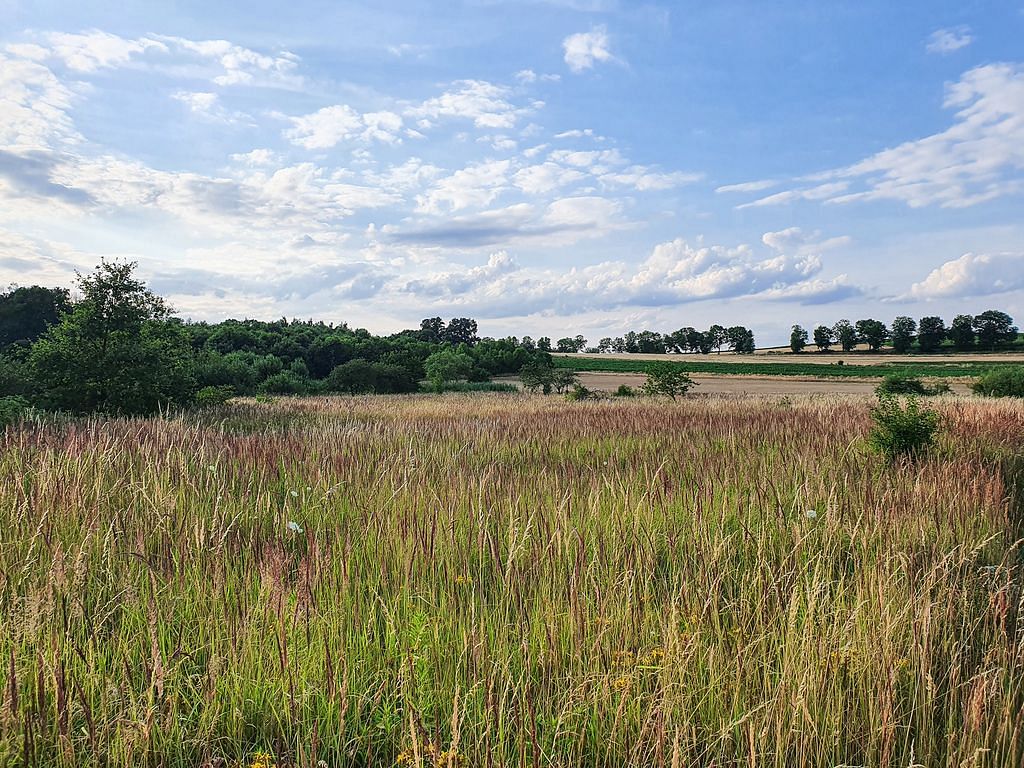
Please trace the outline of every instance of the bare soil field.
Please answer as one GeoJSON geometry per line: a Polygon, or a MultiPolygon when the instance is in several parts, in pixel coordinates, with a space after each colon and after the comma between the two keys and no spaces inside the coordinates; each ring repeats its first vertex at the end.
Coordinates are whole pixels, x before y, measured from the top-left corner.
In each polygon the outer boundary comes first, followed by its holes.
{"type": "Polygon", "coordinates": [[[727,352],[720,354],[660,354],[626,353],[592,354],[552,353],[557,356],[589,358],[689,362],[735,362],[823,364],[834,364],[841,360],[850,365],[864,364],[915,363],[1020,362],[1024,363],[1024,352],[967,353],[924,355],[900,355],[889,353],[872,354],[864,352],[841,353],[837,352],[826,353],[808,352],[796,354],[775,348],[759,350],[752,355],[738,355],[727,352]]]}

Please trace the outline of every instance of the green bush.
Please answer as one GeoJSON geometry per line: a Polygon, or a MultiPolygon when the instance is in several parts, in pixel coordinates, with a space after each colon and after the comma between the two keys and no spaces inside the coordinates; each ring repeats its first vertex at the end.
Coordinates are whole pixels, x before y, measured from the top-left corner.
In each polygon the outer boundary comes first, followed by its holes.
{"type": "Polygon", "coordinates": [[[234,387],[230,385],[220,385],[218,386],[207,386],[200,389],[195,396],[195,404],[200,407],[213,407],[222,405],[236,395],[234,387]]]}
{"type": "Polygon", "coordinates": [[[1024,366],[989,371],[984,374],[971,385],[971,389],[978,394],[991,397],[1024,397],[1024,366]]]}
{"type": "Polygon", "coordinates": [[[875,390],[878,395],[927,395],[931,393],[920,378],[899,374],[890,374],[885,377],[875,390]]]}
{"type": "Polygon", "coordinates": [[[877,452],[892,460],[902,457],[915,457],[925,451],[934,443],[939,424],[939,416],[935,411],[922,407],[916,397],[912,395],[907,397],[905,406],[901,404],[900,399],[892,395],[880,395],[878,404],[871,413],[874,424],[869,435],[869,445],[877,452]]]}
{"type": "Polygon", "coordinates": [[[22,398],[18,396],[5,396],[0,398],[0,428],[4,428],[20,421],[24,418],[28,410],[28,403],[22,398]]]}
{"type": "Polygon", "coordinates": [[[590,399],[596,399],[598,396],[596,392],[578,383],[573,385],[571,390],[566,393],[565,398],[570,401],[582,401],[590,399]]]}
{"type": "Polygon", "coordinates": [[[636,391],[631,387],[622,383],[618,388],[614,391],[613,396],[618,397],[632,397],[636,396],[636,391]]]}

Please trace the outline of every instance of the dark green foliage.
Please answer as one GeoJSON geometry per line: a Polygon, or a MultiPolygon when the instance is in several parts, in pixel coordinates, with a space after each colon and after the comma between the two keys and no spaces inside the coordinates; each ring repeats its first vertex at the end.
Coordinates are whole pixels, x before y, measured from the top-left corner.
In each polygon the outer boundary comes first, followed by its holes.
{"type": "Polygon", "coordinates": [[[445,383],[469,378],[474,368],[474,360],[468,353],[451,348],[445,348],[431,354],[426,360],[424,366],[427,377],[439,392],[445,383]]]}
{"type": "Polygon", "coordinates": [[[855,348],[857,341],[857,332],[853,324],[848,319],[840,319],[833,327],[833,333],[843,352],[850,352],[855,348]]]}
{"type": "Polygon", "coordinates": [[[193,391],[194,372],[188,337],[180,323],[170,322],[170,313],[164,302],[133,277],[134,263],[103,262],[92,275],[79,277],[78,282],[83,298],[33,345],[29,358],[31,374],[37,386],[37,399],[44,407],[76,413],[100,412],[137,414],[153,413],[161,408],[187,403],[193,391]]]}
{"type": "Polygon", "coordinates": [[[70,309],[69,293],[66,289],[33,286],[15,288],[0,295],[0,350],[15,344],[27,346],[34,342],[51,326],[59,322],[61,316],[70,309]]]}
{"type": "Polygon", "coordinates": [[[855,326],[858,340],[867,344],[870,352],[877,352],[890,335],[884,323],[880,321],[872,319],[858,320],[855,326]]]}
{"type": "Polygon", "coordinates": [[[648,365],[645,370],[647,378],[642,387],[645,394],[656,396],[667,396],[674,400],[678,397],[685,395],[694,384],[693,380],[675,364],[670,362],[656,362],[648,365]]]}
{"type": "Polygon", "coordinates": [[[874,424],[869,434],[868,441],[871,448],[891,461],[902,457],[913,458],[920,455],[933,445],[939,425],[939,416],[935,411],[922,407],[915,396],[906,397],[905,405],[901,404],[900,398],[890,395],[881,395],[877,406],[873,408],[871,413],[874,424]]]}
{"type": "Polygon", "coordinates": [[[932,353],[937,352],[946,337],[947,332],[943,319],[936,316],[927,316],[920,319],[918,327],[918,344],[919,350],[923,353],[932,353]]]}
{"type": "Polygon", "coordinates": [[[265,394],[296,395],[309,394],[312,390],[309,380],[300,378],[288,370],[273,374],[263,381],[257,388],[260,393],[265,394]]]}
{"type": "Polygon", "coordinates": [[[1024,366],[1013,366],[987,372],[971,385],[971,389],[978,394],[993,397],[1024,397],[1024,366]]]}
{"type": "MultiPolygon", "coordinates": [[[[512,393],[520,391],[515,385],[507,382],[496,382],[490,381],[484,382],[480,382],[458,381],[460,382],[447,382],[443,384],[440,390],[441,393],[449,392],[464,393],[489,392],[512,393]]],[[[422,391],[437,393],[438,391],[432,384],[421,388],[422,391]]]]}
{"type": "Polygon", "coordinates": [[[16,396],[2,396],[0,399],[0,429],[14,424],[22,420],[28,411],[28,402],[23,398],[16,396]]]}
{"type": "Polygon", "coordinates": [[[801,353],[806,346],[808,341],[808,334],[806,330],[799,325],[794,325],[792,328],[789,345],[792,353],[801,353]]]}
{"type": "Polygon", "coordinates": [[[968,350],[974,347],[976,336],[974,326],[974,318],[970,315],[959,315],[954,318],[947,333],[948,338],[952,341],[955,350],[960,351],[968,350]]]}
{"type": "Polygon", "coordinates": [[[197,391],[194,399],[197,406],[202,407],[214,407],[222,405],[228,402],[236,393],[233,386],[228,385],[223,385],[219,386],[206,386],[197,391]]]}
{"type": "Polygon", "coordinates": [[[631,387],[622,383],[613,393],[613,396],[618,397],[632,397],[636,396],[635,390],[631,387]]]}
{"type": "Polygon", "coordinates": [[[910,350],[917,332],[917,324],[915,320],[907,316],[897,316],[893,322],[891,330],[892,347],[894,352],[900,354],[905,354],[910,350]]]}
{"type": "Polygon", "coordinates": [[[732,326],[726,330],[727,341],[730,348],[735,354],[753,354],[755,351],[755,339],[752,331],[743,326],[732,326]]]}
{"type": "Polygon", "coordinates": [[[382,363],[373,363],[357,359],[348,362],[336,367],[325,380],[324,387],[325,391],[353,394],[375,393],[386,394],[413,392],[418,390],[418,380],[410,374],[409,370],[401,366],[382,363]]]}
{"type": "Polygon", "coordinates": [[[992,350],[1001,344],[1011,342],[1016,339],[1018,330],[1013,324],[1013,319],[1005,313],[997,310],[988,310],[974,317],[973,325],[977,338],[978,345],[984,349],[992,350]]]}
{"type": "Polygon", "coordinates": [[[30,379],[30,373],[26,364],[18,356],[12,355],[0,356],[0,396],[11,396],[15,395],[26,396],[32,391],[32,383],[30,379]]]}
{"type": "Polygon", "coordinates": [[[833,343],[833,332],[831,328],[823,325],[818,325],[813,332],[813,341],[819,352],[827,352],[833,343]]]}
{"type": "Polygon", "coordinates": [[[572,387],[566,394],[565,398],[570,401],[582,401],[590,399],[597,399],[598,394],[579,383],[575,383],[572,387]]]}
{"type": "Polygon", "coordinates": [[[876,387],[876,392],[880,395],[927,395],[931,393],[920,378],[896,374],[890,374],[884,378],[882,382],[876,387]]]}

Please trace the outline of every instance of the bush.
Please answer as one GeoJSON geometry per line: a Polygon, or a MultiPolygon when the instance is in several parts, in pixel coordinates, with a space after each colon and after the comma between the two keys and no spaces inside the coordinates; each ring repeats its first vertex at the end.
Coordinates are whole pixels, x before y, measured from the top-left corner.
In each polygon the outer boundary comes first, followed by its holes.
{"type": "Polygon", "coordinates": [[[234,387],[230,385],[221,385],[219,386],[207,386],[200,389],[195,396],[195,404],[200,407],[216,407],[224,404],[236,394],[234,387]]]}
{"type": "Polygon", "coordinates": [[[28,403],[22,398],[18,396],[5,396],[0,398],[0,428],[4,428],[20,421],[24,418],[28,411],[28,403]]]}
{"type": "Polygon", "coordinates": [[[919,378],[915,377],[898,374],[890,374],[885,377],[875,390],[878,395],[928,395],[930,392],[919,378]]]}
{"type": "Polygon", "coordinates": [[[566,393],[565,398],[570,401],[582,401],[590,399],[597,399],[598,396],[596,392],[578,383],[576,383],[569,392],[566,393]]]}
{"type": "Polygon", "coordinates": [[[636,395],[636,391],[631,387],[622,383],[618,388],[614,391],[613,396],[618,397],[633,397],[636,395]]]}
{"type": "Polygon", "coordinates": [[[1020,366],[990,371],[984,374],[976,381],[970,387],[975,393],[991,397],[1024,397],[1024,366],[1020,366]]]}
{"type": "Polygon", "coordinates": [[[421,387],[423,391],[434,393],[453,392],[497,392],[514,393],[520,391],[515,385],[507,382],[498,382],[489,381],[485,382],[447,382],[441,385],[440,390],[434,384],[425,384],[421,387]]]}
{"type": "Polygon", "coordinates": [[[907,398],[905,408],[897,397],[890,395],[880,395],[878,404],[871,412],[874,424],[869,436],[869,444],[877,452],[892,460],[902,457],[914,457],[926,451],[934,442],[939,425],[939,416],[935,411],[921,407],[917,398],[912,395],[907,398]]]}
{"type": "Polygon", "coordinates": [[[280,372],[271,376],[261,383],[258,388],[259,392],[266,394],[299,395],[307,393],[309,388],[307,381],[299,378],[290,372],[280,372]]]}

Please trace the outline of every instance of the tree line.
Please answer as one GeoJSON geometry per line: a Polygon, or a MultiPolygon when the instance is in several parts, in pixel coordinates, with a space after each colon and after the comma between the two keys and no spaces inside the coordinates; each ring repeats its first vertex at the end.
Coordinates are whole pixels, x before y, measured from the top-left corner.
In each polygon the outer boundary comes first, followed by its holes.
{"type": "Polygon", "coordinates": [[[395,393],[418,391],[425,379],[437,391],[454,381],[485,382],[497,375],[518,373],[525,364],[551,367],[550,355],[513,337],[502,339],[480,338],[473,318],[426,318],[419,327],[383,337],[342,324],[282,319],[278,321],[228,320],[219,323],[185,322],[174,316],[165,301],[134,276],[135,265],[104,262],[91,275],[79,276],[77,300],[65,288],[18,287],[0,295],[0,397],[16,397],[36,407],[78,413],[99,412],[141,414],[203,400],[250,394],[395,393]]]}
{"type": "Polygon", "coordinates": [[[890,326],[876,319],[864,319],[853,322],[844,318],[831,326],[817,325],[811,334],[800,325],[792,326],[789,347],[793,353],[803,352],[811,341],[819,352],[828,352],[836,345],[844,352],[850,352],[860,344],[866,344],[870,352],[878,352],[888,342],[893,351],[900,354],[913,352],[932,353],[945,349],[956,351],[985,350],[990,351],[1004,348],[1017,342],[1019,331],[1008,314],[998,310],[988,310],[976,315],[963,314],[955,316],[948,327],[940,316],[923,316],[919,321],[907,316],[897,316],[890,326]]]}
{"type": "MultiPolygon", "coordinates": [[[[581,335],[559,339],[555,351],[562,352],[585,352],[597,354],[611,353],[682,354],[686,353],[709,354],[713,351],[720,353],[723,348],[738,354],[752,354],[756,348],[753,332],[744,326],[725,327],[717,324],[704,331],[687,326],[670,333],[662,333],[646,330],[638,332],[632,330],[620,337],[604,337],[594,346],[588,346],[587,339],[581,335]]],[[[550,339],[542,338],[538,340],[538,348],[550,350],[550,339]]],[[[531,337],[524,337],[523,343],[532,342],[531,337]]]]}

